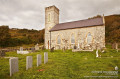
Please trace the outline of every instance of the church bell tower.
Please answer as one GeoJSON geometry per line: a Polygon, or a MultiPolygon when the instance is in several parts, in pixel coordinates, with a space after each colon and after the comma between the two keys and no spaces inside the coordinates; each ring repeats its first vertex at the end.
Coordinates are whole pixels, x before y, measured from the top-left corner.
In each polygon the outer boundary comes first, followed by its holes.
{"type": "Polygon", "coordinates": [[[53,5],[53,6],[46,7],[45,10],[45,43],[44,44],[46,49],[50,49],[50,44],[51,46],[50,42],[51,44],[50,39],[50,34],[49,30],[57,24],[59,24],[59,9],[53,5]]]}

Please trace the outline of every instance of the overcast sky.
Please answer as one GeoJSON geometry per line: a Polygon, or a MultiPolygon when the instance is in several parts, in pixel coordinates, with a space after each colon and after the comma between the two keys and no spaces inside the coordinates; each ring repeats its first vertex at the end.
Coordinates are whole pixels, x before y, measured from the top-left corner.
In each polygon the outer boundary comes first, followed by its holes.
{"type": "Polygon", "coordinates": [[[44,28],[45,26],[45,7],[47,7],[53,5],[54,5],[60,9],[60,23],[72,21],[80,20],[95,16],[99,14],[99,15],[103,15],[104,14],[105,16],[115,14],[120,14],[120,0],[0,0],[0,25],[9,25],[10,28],[21,28],[34,29],[39,30],[44,28]]]}

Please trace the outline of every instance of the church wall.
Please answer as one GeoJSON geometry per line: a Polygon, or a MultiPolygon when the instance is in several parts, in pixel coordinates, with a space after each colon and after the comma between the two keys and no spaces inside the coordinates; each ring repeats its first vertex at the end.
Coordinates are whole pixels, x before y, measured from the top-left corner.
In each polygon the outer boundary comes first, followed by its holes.
{"type": "Polygon", "coordinates": [[[55,49],[61,49],[65,48],[67,49],[71,49],[75,46],[78,47],[78,43],[79,43],[79,47],[82,49],[94,49],[98,48],[105,47],[105,26],[92,26],[94,27],[79,28],[75,29],[71,29],[63,30],[55,31],[51,32],[51,47],[55,47],[55,49]],[[88,47],[87,39],[86,41],[88,33],[90,33],[92,36],[92,41],[91,45],[92,43],[91,48],[89,45],[88,47]],[[71,44],[71,34],[74,34],[75,38],[75,43],[73,44],[71,44]],[[61,39],[61,44],[57,44],[57,36],[60,35],[61,39]]]}

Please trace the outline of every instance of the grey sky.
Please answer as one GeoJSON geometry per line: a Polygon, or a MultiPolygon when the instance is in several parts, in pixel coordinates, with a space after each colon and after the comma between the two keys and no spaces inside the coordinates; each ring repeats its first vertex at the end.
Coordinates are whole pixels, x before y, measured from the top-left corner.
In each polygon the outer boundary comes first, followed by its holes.
{"type": "Polygon", "coordinates": [[[60,9],[60,23],[65,22],[80,20],[95,16],[99,14],[101,15],[104,14],[105,16],[108,15],[116,14],[120,14],[120,0],[0,0],[0,25],[9,25],[10,28],[22,28],[35,29],[39,30],[43,28],[44,28],[45,24],[44,26],[45,15],[45,11],[44,9],[49,6],[54,5],[60,9]]]}

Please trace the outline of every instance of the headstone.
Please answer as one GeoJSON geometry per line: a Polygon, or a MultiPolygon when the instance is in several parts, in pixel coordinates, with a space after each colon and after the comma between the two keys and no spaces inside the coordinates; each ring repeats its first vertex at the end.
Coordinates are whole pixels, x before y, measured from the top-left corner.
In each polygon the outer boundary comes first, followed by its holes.
{"type": "Polygon", "coordinates": [[[45,49],[43,45],[42,48],[43,51],[45,49]]]}
{"type": "Polygon", "coordinates": [[[23,51],[23,47],[20,47],[20,51],[23,51]]]}
{"type": "Polygon", "coordinates": [[[18,68],[18,57],[14,57],[9,59],[10,71],[10,75],[11,77],[13,73],[14,75],[14,73],[19,71],[18,68]]]}
{"type": "Polygon", "coordinates": [[[37,43],[35,46],[35,50],[39,50],[39,45],[37,43]]]}
{"type": "Polygon", "coordinates": [[[32,68],[32,56],[27,56],[26,59],[26,70],[29,70],[27,69],[32,68]]]}
{"type": "Polygon", "coordinates": [[[98,52],[98,48],[96,51],[96,57],[99,57],[98,52]]]}
{"type": "Polygon", "coordinates": [[[0,50],[0,55],[1,57],[5,56],[5,50],[0,50]]]}
{"type": "Polygon", "coordinates": [[[118,43],[113,43],[112,45],[112,49],[118,49],[118,43]]]}
{"type": "Polygon", "coordinates": [[[76,49],[77,48],[74,44],[74,49],[76,49]]]}
{"type": "Polygon", "coordinates": [[[44,63],[45,65],[48,61],[48,53],[46,52],[44,52],[44,63]]]}
{"type": "Polygon", "coordinates": [[[54,48],[53,46],[50,50],[50,52],[54,52],[54,48]]]}
{"type": "Polygon", "coordinates": [[[116,65],[115,70],[118,70],[118,67],[116,65]]]}
{"type": "Polygon", "coordinates": [[[33,46],[31,49],[32,52],[35,52],[35,48],[33,46]]]}
{"type": "Polygon", "coordinates": [[[39,53],[37,56],[37,65],[38,67],[41,63],[41,55],[39,53]]]}

